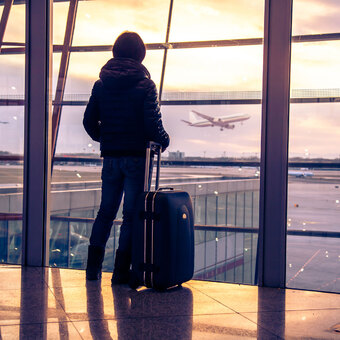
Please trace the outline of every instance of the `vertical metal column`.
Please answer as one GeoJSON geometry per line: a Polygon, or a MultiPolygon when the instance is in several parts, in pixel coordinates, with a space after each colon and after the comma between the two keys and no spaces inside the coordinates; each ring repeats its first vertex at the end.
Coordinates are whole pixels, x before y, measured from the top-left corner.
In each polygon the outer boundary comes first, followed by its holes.
{"type": "Polygon", "coordinates": [[[262,128],[261,154],[260,221],[258,263],[259,286],[285,287],[286,257],[286,240],[287,178],[289,113],[291,38],[292,6],[292,0],[266,0],[265,5],[264,65],[263,76],[262,128]]]}
{"type": "Polygon", "coordinates": [[[1,49],[5,32],[9,16],[10,12],[13,2],[13,0],[5,0],[4,3],[4,7],[1,18],[0,23],[0,52],[1,50],[1,49]]]}
{"type": "Polygon", "coordinates": [[[25,142],[24,165],[24,195],[23,226],[23,265],[38,266],[48,265],[49,202],[51,147],[51,121],[50,117],[51,107],[51,98],[50,94],[51,84],[52,22],[52,0],[43,1],[33,0],[26,2],[26,63],[25,86],[25,142]]]}

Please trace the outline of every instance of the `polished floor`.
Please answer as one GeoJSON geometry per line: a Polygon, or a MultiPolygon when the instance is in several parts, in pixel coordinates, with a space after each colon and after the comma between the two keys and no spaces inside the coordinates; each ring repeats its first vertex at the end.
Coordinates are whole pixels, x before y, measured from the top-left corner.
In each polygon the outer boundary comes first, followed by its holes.
{"type": "Polygon", "coordinates": [[[102,282],[86,282],[83,271],[60,269],[28,268],[0,265],[0,339],[147,339],[210,339],[340,339],[340,294],[331,294],[305,291],[287,290],[198,281],[191,281],[178,288],[163,292],[156,292],[148,289],[132,290],[126,286],[110,287],[111,274],[104,273],[102,282]]]}

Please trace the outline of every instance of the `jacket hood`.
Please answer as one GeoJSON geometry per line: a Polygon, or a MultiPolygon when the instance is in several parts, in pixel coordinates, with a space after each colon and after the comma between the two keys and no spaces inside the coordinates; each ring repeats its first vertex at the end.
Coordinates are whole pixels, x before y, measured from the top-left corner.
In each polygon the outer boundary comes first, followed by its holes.
{"type": "Polygon", "coordinates": [[[141,80],[146,78],[150,78],[150,74],[146,68],[142,64],[138,62],[133,59],[125,58],[111,58],[102,68],[99,76],[103,83],[106,88],[113,89],[126,89],[132,87],[141,80]]]}

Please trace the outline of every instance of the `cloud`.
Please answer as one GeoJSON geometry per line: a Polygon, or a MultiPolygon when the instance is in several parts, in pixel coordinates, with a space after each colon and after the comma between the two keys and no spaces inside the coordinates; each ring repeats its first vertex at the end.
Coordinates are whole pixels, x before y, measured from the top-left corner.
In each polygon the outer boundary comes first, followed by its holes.
{"type": "Polygon", "coordinates": [[[173,41],[213,40],[224,39],[247,38],[263,37],[264,10],[262,1],[248,1],[244,0],[234,1],[221,1],[200,0],[196,1],[174,1],[170,40],[173,41]]]}
{"type": "Polygon", "coordinates": [[[312,157],[326,156],[337,157],[338,155],[338,146],[340,138],[340,131],[339,127],[340,123],[339,117],[340,111],[340,103],[318,103],[316,104],[295,104],[291,105],[290,124],[290,140],[289,144],[290,154],[293,155],[303,156],[306,148],[308,149],[312,157]]]}
{"type": "Polygon", "coordinates": [[[340,28],[340,23],[339,19],[340,13],[340,2],[337,0],[301,0],[293,2],[293,35],[308,34],[315,34],[326,33],[339,32],[340,28]]]}
{"type": "Polygon", "coordinates": [[[83,1],[79,2],[74,37],[74,45],[96,45],[107,44],[112,45],[117,36],[124,30],[137,31],[146,43],[155,42],[163,42],[165,38],[169,5],[168,2],[151,0],[145,1],[114,1],[102,0],[100,1],[83,1]]]}
{"type": "Polygon", "coordinates": [[[292,88],[340,88],[340,69],[339,65],[340,51],[340,41],[330,41],[332,42],[304,43],[293,44],[292,49],[291,84],[292,88]]]}

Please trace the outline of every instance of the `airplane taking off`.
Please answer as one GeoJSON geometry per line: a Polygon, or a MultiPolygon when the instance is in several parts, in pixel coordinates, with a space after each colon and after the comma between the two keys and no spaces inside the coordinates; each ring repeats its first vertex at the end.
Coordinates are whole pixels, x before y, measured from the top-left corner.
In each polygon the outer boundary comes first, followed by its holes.
{"type": "Polygon", "coordinates": [[[234,129],[235,125],[230,123],[241,122],[250,118],[250,115],[244,114],[237,114],[220,117],[214,117],[192,110],[189,113],[189,121],[181,120],[186,123],[190,126],[197,127],[208,127],[219,126],[222,132],[224,128],[229,129],[234,129]],[[197,116],[204,119],[199,120],[197,116]]]}

